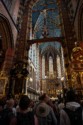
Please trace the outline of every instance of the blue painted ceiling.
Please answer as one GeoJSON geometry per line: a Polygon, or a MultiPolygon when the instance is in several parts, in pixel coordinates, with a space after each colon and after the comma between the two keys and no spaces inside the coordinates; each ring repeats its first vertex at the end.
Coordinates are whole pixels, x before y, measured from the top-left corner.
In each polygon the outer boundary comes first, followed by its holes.
{"type": "MultiPolygon", "coordinates": [[[[61,29],[61,23],[59,13],[59,9],[56,1],[58,0],[39,0],[38,2],[34,4],[32,12],[32,27],[34,36],[37,40],[38,39],[45,37],[43,35],[45,31],[46,28],[46,35],[47,33],[46,37],[58,37],[62,36],[61,29]]],[[[60,48],[60,42],[59,44],[56,40],[55,42],[51,42],[43,43],[39,45],[40,48],[45,50],[45,48],[49,45],[54,47],[55,45],[55,49],[59,50],[60,48]]]]}

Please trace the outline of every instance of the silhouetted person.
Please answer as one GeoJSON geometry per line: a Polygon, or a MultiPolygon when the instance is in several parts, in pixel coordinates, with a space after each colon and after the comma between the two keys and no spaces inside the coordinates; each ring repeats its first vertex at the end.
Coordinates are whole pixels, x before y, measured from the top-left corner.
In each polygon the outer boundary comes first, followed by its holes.
{"type": "Polygon", "coordinates": [[[83,125],[82,120],[83,116],[82,115],[82,109],[81,105],[77,102],[76,101],[77,98],[76,97],[75,91],[73,89],[69,89],[71,90],[67,91],[66,96],[66,103],[65,108],[63,108],[60,112],[60,125],[83,125]]]}
{"type": "Polygon", "coordinates": [[[17,125],[34,125],[35,123],[34,119],[34,115],[32,111],[28,110],[30,105],[31,101],[28,97],[27,95],[23,95],[20,99],[19,106],[20,109],[18,113],[17,114],[17,125]]]}

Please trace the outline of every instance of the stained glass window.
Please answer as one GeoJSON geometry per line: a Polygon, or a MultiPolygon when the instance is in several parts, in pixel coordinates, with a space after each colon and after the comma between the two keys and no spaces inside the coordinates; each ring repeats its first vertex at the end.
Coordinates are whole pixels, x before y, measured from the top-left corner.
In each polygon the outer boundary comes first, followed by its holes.
{"type": "Polygon", "coordinates": [[[51,55],[49,58],[49,74],[53,74],[53,59],[51,55]]]}

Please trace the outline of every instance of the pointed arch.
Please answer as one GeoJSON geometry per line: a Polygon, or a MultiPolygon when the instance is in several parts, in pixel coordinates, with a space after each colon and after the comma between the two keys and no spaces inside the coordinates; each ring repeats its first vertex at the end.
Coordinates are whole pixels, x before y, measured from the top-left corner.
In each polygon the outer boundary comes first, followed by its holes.
{"type": "Polygon", "coordinates": [[[4,72],[7,72],[8,74],[8,71],[10,68],[12,64],[13,57],[14,53],[14,44],[12,30],[9,22],[7,18],[1,14],[0,15],[0,70],[4,72]]]}
{"type": "Polygon", "coordinates": [[[3,41],[3,47],[6,47],[3,49],[6,49],[10,47],[11,48],[13,48],[14,47],[13,36],[11,27],[9,22],[7,18],[1,14],[0,15],[0,35],[2,35],[3,41]]]}

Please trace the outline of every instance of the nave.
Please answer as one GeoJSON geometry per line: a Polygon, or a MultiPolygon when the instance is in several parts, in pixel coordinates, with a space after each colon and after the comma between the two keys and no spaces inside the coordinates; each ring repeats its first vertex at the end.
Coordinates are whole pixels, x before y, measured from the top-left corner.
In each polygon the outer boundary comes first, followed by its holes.
{"type": "Polygon", "coordinates": [[[39,96],[45,93],[48,95],[51,100],[58,100],[58,97],[65,99],[65,95],[66,91],[72,88],[76,93],[80,99],[80,102],[83,98],[83,0],[48,0],[10,0],[1,0],[0,3],[0,98],[18,98],[22,95],[27,95],[31,100],[36,101],[38,100],[39,96]]]}

